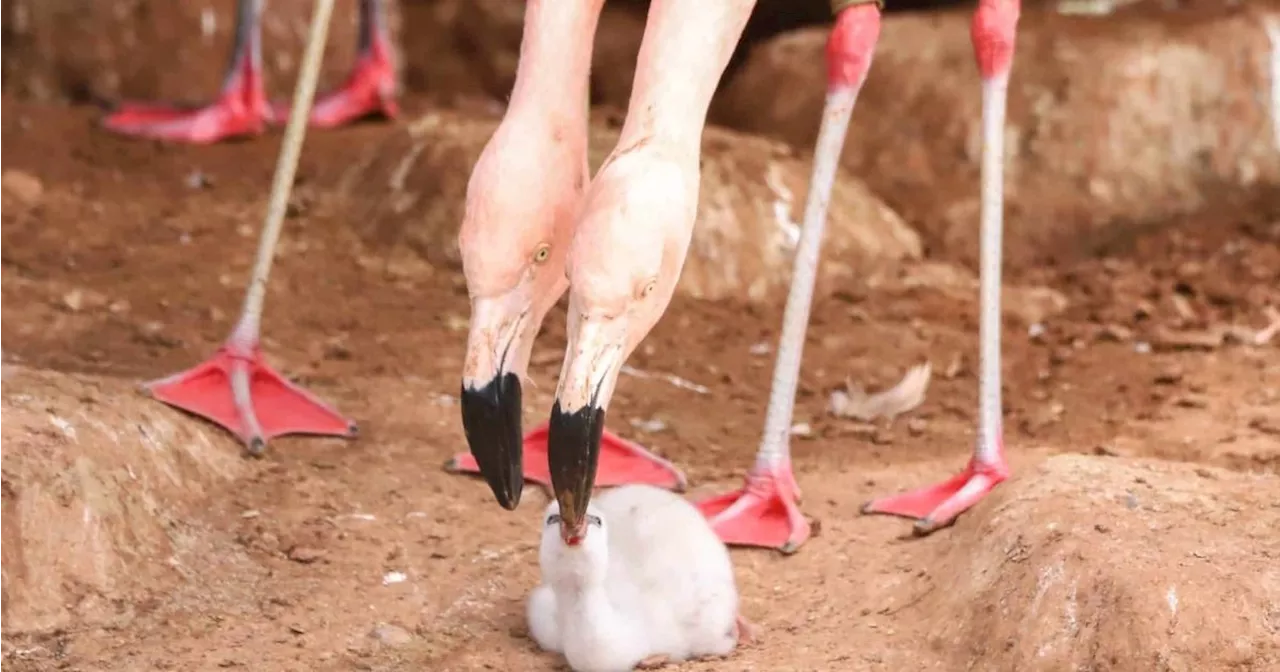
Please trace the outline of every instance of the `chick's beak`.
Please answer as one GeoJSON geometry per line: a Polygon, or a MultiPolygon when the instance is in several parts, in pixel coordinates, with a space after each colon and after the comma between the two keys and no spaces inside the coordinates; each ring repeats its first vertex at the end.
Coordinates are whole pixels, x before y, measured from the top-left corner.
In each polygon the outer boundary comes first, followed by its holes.
{"type": "Polygon", "coordinates": [[[469,448],[481,472],[501,506],[513,511],[519,503],[523,486],[522,456],[523,448],[521,379],[533,336],[525,333],[530,309],[527,301],[522,301],[518,287],[510,293],[491,298],[473,299],[471,322],[461,392],[462,421],[469,448]]]}
{"type": "Polygon", "coordinates": [[[571,319],[569,342],[549,423],[548,447],[549,467],[553,489],[562,515],[562,533],[567,543],[586,533],[586,513],[595,479],[606,412],[625,355],[624,350],[627,338],[625,318],[585,318],[571,319]]]}

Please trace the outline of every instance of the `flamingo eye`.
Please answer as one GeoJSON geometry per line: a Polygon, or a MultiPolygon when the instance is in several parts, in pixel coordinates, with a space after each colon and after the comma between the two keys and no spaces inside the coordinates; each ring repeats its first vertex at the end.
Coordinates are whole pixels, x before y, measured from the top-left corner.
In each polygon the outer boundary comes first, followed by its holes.
{"type": "Polygon", "coordinates": [[[639,298],[644,299],[648,298],[656,289],[657,281],[656,279],[650,279],[641,286],[638,293],[639,298]]]}
{"type": "Polygon", "coordinates": [[[535,263],[541,264],[548,260],[550,255],[550,245],[545,243],[539,246],[535,251],[533,257],[534,264],[535,263]]]}

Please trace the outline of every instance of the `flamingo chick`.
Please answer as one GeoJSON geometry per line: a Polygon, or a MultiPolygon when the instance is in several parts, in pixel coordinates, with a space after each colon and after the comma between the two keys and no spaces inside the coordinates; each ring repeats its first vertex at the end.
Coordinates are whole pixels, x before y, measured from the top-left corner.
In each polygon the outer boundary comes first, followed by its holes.
{"type": "MultiPolygon", "coordinates": [[[[126,102],[105,117],[102,123],[106,129],[121,134],[195,143],[212,143],[231,137],[260,133],[268,122],[281,122],[289,116],[287,106],[269,106],[263,84],[261,42],[261,17],[264,0],[238,0],[232,55],[219,96],[212,104],[192,109],[165,104],[126,102]]],[[[336,90],[320,98],[310,112],[310,125],[323,128],[335,127],[374,113],[395,117],[398,111],[392,50],[385,18],[384,0],[360,0],[359,52],[355,66],[345,82],[336,90]]]]}
{"type": "Polygon", "coordinates": [[[559,503],[553,500],[545,511],[539,559],[543,581],[528,598],[527,613],[531,635],[543,650],[562,653],[575,672],[621,672],[634,669],[638,664],[728,655],[747,629],[738,617],[738,595],[729,553],[698,510],[678,495],[651,486],[633,485],[609,490],[588,505],[586,519],[592,529],[586,537],[576,535],[561,516],[559,503]]]}
{"type": "MultiPolygon", "coordinates": [[[[457,472],[481,472],[501,505],[512,510],[518,504],[525,478],[549,485],[546,426],[522,436],[522,386],[534,341],[546,314],[568,287],[565,268],[582,196],[588,179],[587,150],[588,93],[592,40],[604,0],[565,2],[532,0],[527,7],[517,76],[507,112],[481,154],[469,182],[459,244],[472,308],[461,392],[462,419],[471,454],[456,455],[445,468],[457,472]]],[[[682,490],[686,479],[673,465],[629,442],[605,433],[600,485],[645,483],[682,490]]]]}
{"type": "Polygon", "coordinates": [[[663,314],[669,304],[690,245],[699,195],[701,138],[710,102],[755,1],[705,2],[698,0],[653,0],[640,50],[630,103],[617,146],[604,163],[586,194],[565,268],[570,284],[568,343],[549,423],[548,447],[552,484],[566,526],[577,534],[585,534],[586,510],[595,481],[605,415],[623,364],[663,314]]]}

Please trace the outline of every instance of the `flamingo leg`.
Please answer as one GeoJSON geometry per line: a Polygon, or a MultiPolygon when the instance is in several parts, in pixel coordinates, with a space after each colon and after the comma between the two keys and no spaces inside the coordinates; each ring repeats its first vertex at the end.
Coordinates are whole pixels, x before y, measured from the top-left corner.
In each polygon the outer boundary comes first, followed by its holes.
{"type": "Polygon", "coordinates": [[[920,536],[951,524],[956,517],[973,506],[1008,476],[1009,470],[1004,453],[1002,434],[1000,315],[1001,254],[1003,219],[1003,139],[1007,89],[1014,50],[1020,0],[980,0],[972,25],[972,38],[983,85],[983,155],[981,168],[980,373],[980,402],[977,439],[972,459],[962,472],[938,484],[874,500],[863,506],[863,513],[897,515],[916,519],[913,531],[920,536]]]}
{"type": "Polygon", "coordinates": [[[102,120],[102,125],[106,129],[120,134],[199,144],[214,143],[227,138],[262,133],[271,115],[262,80],[261,27],[262,0],[238,0],[232,57],[218,97],[206,106],[186,107],[162,103],[124,102],[102,120]]]}
{"type": "MultiPolygon", "coordinates": [[[[198,144],[208,144],[235,137],[260,134],[271,123],[281,122],[289,116],[288,104],[272,105],[267,101],[263,77],[261,45],[261,18],[264,0],[238,0],[232,57],[219,94],[215,100],[204,106],[185,106],[162,103],[129,101],[121,104],[102,120],[103,127],[119,134],[198,144]]],[[[353,70],[341,86],[321,97],[312,109],[309,123],[318,128],[333,128],[373,114],[395,117],[398,113],[393,53],[385,16],[384,0],[360,0],[359,51],[353,70]]]]}
{"type": "Polygon", "coordinates": [[[800,496],[790,461],[789,440],[804,343],[829,202],[849,121],[860,89],[868,71],[880,28],[880,8],[871,2],[841,4],[827,47],[828,91],[814,158],[813,174],[784,317],[764,431],[756,462],[741,490],[696,502],[725,544],[775,548],[785,553],[793,553],[811,536],[811,526],[798,507],[800,496]]]}
{"type": "Polygon", "coordinates": [[[311,106],[333,0],[318,1],[294,98],[297,109],[290,117],[274,177],[257,256],[241,316],[229,339],[213,358],[189,370],[144,385],[154,398],[217,423],[244,441],[251,454],[261,454],[270,438],[290,432],[354,437],[356,426],[315,396],[284,378],[264,362],[259,347],[260,327],[266,284],[280,232],[306,126],[304,112],[311,106]]]}
{"type": "MultiPolygon", "coordinates": [[[[320,96],[311,111],[310,124],[318,128],[334,128],[371,115],[381,115],[391,119],[399,116],[399,107],[396,98],[396,80],[392,46],[386,20],[385,0],[360,0],[359,49],[355,65],[345,81],[336,89],[320,96]]],[[[280,120],[288,117],[288,105],[274,105],[274,119],[280,120]]]]}

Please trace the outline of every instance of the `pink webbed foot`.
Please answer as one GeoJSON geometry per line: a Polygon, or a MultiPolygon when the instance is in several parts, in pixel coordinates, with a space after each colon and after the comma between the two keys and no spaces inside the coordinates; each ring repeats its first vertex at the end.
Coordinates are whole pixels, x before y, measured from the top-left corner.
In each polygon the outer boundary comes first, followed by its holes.
{"type": "Polygon", "coordinates": [[[357,426],[309,392],[286,379],[266,364],[258,347],[244,348],[229,344],[224,346],[209,360],[191,369],[145,385],[146,390],[155,398],[167,404],[202,417],[226,429],[241,439],[253,455],[261,454],[268,440],[277,436],[296,433],[353,437],[357,434],[357,426]]]}
{"type": "Polygon", "coordinates": [[[700,501],[695,504],[709,521],[719,537],[725,544],[774,548],[784,553],[794,553],[811,535],[811,526],[799,508],[800,493],[789,462],[784,461],[772,467],[756,467],[747,475],[745,485],[740,491],[712,497],[700,501]]]}
{"type": "Polygon", "coordinates": [[[204,107],[186,107],[161,103],[131,102],[122,103],[102,120],[102,127],[119,134],[198,144],[208,144],[234,137],[259,134],[264,130],[271,112],[255,72],[236,78],[226,86],[217,100],[204,107]]]}
{"type": "Polygon", "coordinates": [[[984,460],[973,458],[962,472],[942,482],[903,493],[875,499],[862,506],[862,514],[886,514],[916,519],[912,532],[917,536],[923,536],[953,523],[957,517],[981,500],[1010,474],[1003,456],[1002,441],[994,459],[984,460]]]}
{"type": "MultiPolygon", "coordinates": [[[[605,430],[600,441],[600,454],[595,481],[595,487],[613,487],[629,484],[645,484],[681,492],[687,488],[687,478],[675,465],[640,446],[605,430]]],[[[522,459],[524,478],[548,488],[551,484],[548,450],[549,423],[544,423],[524,436],[522,459]]],[[[450,473],[480,474],[476,460],[470,452],[460,452],[444,466],[450,473]]]]}
{"type": "MultiPolygon", "coordinates": [[[[387,118],[396,118],[399,114],[399,108],[396,98],[396,88],[394,68],[390,54],[390,47],[384,39],[377,39],[358,58],[352,72],[340,87],[319,97],[310,112],[309,125],[318,128],[334,128],[371,115],[381,115],[387,118]]],[[[272,106],[275,122],[284,123],[288,118],[290,107],[287,103],[278,103],[272,106]]]]}

